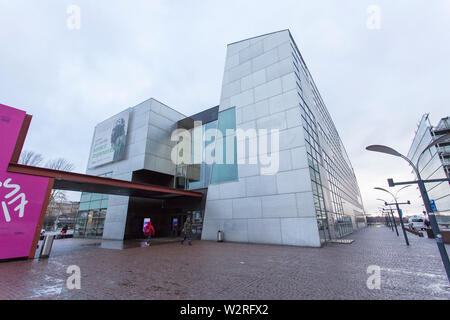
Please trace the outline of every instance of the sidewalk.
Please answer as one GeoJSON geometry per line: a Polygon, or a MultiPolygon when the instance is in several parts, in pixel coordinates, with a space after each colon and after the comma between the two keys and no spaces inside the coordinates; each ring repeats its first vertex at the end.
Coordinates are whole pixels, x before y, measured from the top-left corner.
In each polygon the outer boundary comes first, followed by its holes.
{"type": "Polygon", "coordinates": [[[193,247],[176,242],[162,243],[149,247],[131,246],[118,250],[102,248],[100,240],[68,239],[55,241],[51,258],[47,260],[19,261],[0,263],[0,299],[450,299],[450,289],[435,241],[427,238],[420,238],[408,233],[412,245],[407,248],[402,237],[398,237],[388,228],[384,226],[367,228],[346,237],[355,241],[350,244],[329,244],[322,248],[308,248],[264,245],[194,241],[193,247]],[[81,270],[81,290],[68,290],[65,282],[69,276],[66,272],[69,265],[78,265],[81,270]],[[381,290],[368,290],[366,283],[368,278],[367,269],[371,265],[381,266],[381,290]]]}

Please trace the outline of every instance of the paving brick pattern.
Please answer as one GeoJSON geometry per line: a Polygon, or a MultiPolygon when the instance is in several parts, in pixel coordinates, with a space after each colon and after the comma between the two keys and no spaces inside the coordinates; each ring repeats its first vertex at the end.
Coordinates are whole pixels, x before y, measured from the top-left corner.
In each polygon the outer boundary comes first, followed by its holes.
{"type": "Polygon", "coordinates": [[[398,238],[391,230],[383,226],[366,228],[349,236],[354,242],[350,244],[329,244],[322,248],[312,248],[196,241],[192,247],[174,242],[155,244],[150,247],[130,246],[122,250],[105,249],[98,246],[98,240],[64,239],[55,242],[51,258],[47,260],[17,261],[0,263],[0,299],[245,299],[450,299],[450,291],[438,250],[434,240],[410,235],[411,246],[407,248],[402,238],[398,238]],[[81,290],[70,290],[66,288],[67,268],[71,265],[78,265],[81,269],[81,290]],[[371,265],[381,266],[381,289],[368,290],[366,283],[368,276],[366,268],[371,265]]]}

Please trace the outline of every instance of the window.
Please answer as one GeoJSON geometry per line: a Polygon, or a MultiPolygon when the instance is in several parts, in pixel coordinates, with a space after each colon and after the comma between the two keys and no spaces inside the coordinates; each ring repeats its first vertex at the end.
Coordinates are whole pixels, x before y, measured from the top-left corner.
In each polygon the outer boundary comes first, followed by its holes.
{"type": "MultiPolygon", "coordinates": [[[[104,194],[82,193],[80,200],[80,204],[76,222],[74,235],[77,237],[101,237],[103,234],[104,225],[108,202],[108,195],[104,194]]],[[[112,177],[112,172],[101,175],[103,177],[112,177]]]]}
{"type": "MultiPolygon", "coordinates": [[[[188,189],[193,190],[207,187],[210,183],[211,178],[212,164],[206,163],[206,148],[211,144],[215,142],[214,138],[207,141],[205,135],[206,131],[213,129],[217,129],[218,120],[206,123],[202,127],[202,138],[203,136],[202,143],[202,163],[198,165],[200,171],[199,180],[188,180],[188,189]]],[[[214,153],[214,151],[211,152],[214,153]]]]}
{"type": "MultiPolygon", "coordinates": [[[[234,133],[232,139],[234,146],[234,158],[232,164],[226,163],[226,157],[227,143],[230,139],[226,137],[226,131],[231,129],[235,132],[236,128],[236,116],[235,107],[233,107],[219,113],[218,118],[218,131],[222,133],[223,138],[221,142],[223,150],[222,154],[224,159],[216,159],[213,165],[212,170],[211,184],[216,184],[230,181],[234,181],[238,179],[237,154],[237,145],[235,133],[234,133]],[[223,163],[216,163],[221,162],[223,163]]],[[[216,136],[217,141],[216,144],[216,148],[217,148],[220,136],[218,140],[216,136]]]]}

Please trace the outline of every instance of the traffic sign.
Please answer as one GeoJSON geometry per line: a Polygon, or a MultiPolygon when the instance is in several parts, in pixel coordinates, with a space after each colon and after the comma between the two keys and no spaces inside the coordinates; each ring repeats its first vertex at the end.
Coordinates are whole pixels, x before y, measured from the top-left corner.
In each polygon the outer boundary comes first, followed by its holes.
{"type": "Polygon", "coordinates": [[[430,205],[433,212],[437,212],[438,211],[435,203],[435,200],[430,200],[430,205]]]}

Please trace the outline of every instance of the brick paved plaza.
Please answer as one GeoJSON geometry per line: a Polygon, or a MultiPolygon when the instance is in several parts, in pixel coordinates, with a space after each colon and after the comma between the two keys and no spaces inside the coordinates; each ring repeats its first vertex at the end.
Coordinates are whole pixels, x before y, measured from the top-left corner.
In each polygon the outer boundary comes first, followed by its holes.
{"type": "Polygon", "coordinates": [[[150,247],[141,247],[139,243],[127,244],[123,250],[101,248],[99,240],[68,239],[55,241],[51,258],[47,260],[19,261],[0,263],[0,299],[450,299],[450,291],[435,241],[427,238],[422,238],[409,234],[411,246],[407,249],[402,237],[398,238],[390,229],[383,226],[364,229],[347,237],[356,240],[351,244],[329,244],[322,249],[261,245],[195,241],[192,247],[174,242],[156,243],[150,247]],[[81,290],[70,290],[66,288],[67,268],[71,265],[78,265],[81,269],[81,290]],[[381,266],[381,290],[368,290],[366,283],[368,276],[366,268],[371,265],[381,266]]]}

